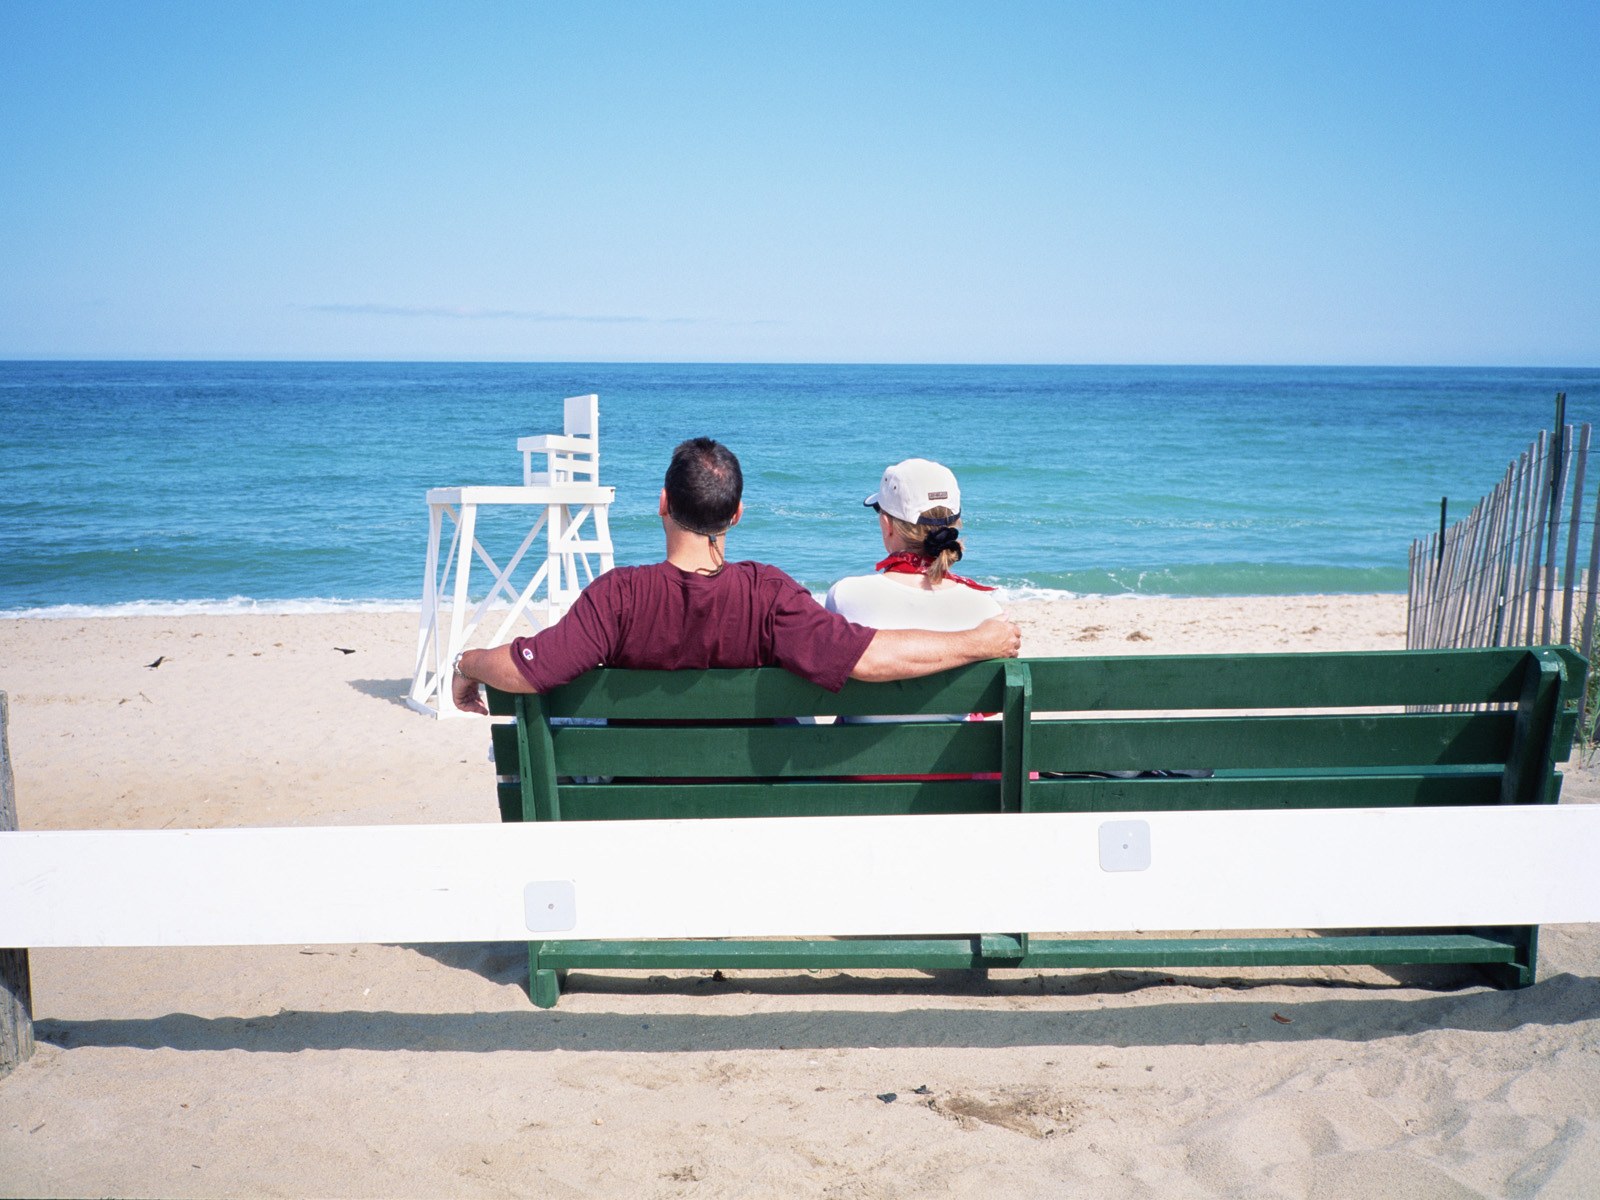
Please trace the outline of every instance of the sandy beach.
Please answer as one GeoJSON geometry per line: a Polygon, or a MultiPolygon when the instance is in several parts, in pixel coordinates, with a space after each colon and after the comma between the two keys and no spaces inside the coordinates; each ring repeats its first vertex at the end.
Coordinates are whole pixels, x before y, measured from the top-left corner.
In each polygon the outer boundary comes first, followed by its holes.
{"type": "MultiPolygon", "coordinates": [[[[33,952],[37,1054],[0,1083],[0,1193],[9,1196],[629,1196],[1582,1197],[1600,1192],[1600,928],[1550,926],[1542,933],[1540,983],[1519,993],[1497,992],[1449,969],[995,972],[986,985],[912,974],[585,974],[552,1012],[530,1006],[521,944],[33,952]]],[[[22,828],[134,828],[495,821],[485,727],[476,721],[432,721],[403,705],[417,639],[414,614],[301,615],[0,621],[0,688],[9,694],[18,812],[22,828]]],[[[1095,599],[1014,604],[1029,656],[1404,647],[1403,596],[1237,599],[1095,599]]],[[[1563,799],[1592,803],[1600,780],[1573,763],[1563,799]]]]}

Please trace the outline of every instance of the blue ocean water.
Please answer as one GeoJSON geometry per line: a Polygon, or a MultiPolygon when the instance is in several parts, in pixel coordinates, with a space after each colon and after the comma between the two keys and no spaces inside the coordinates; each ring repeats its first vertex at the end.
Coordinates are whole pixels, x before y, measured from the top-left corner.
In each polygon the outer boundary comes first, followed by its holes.
{"type": "Polygon", "coordinates": [[[618,488],[611,519],[619,563],[659,558],[658,486],[672,446],[687,435],[712,434],[737,450],[745,468],[747,517],[733,538],[734,556],[772,560],[817,590],[878,558],[875,522],[860,504],[888,461],[919,454],[954,467],[964,486],[968,555],[962,570],[1017,593],[1276,594],[1405,590],[1408,542],[1436,527],[1441,495],[1459,515],[1496,482],[1508,463],[1552,419],[1554,393],[1567,391],[1569,421],[1591,420],[1600,399],[1600,369],[275,363],[0,362],[0,614],[185,606],[194,609],[415,606],[421,593],[427,520],[424,490],[437,485],[519,483],[518,436],[559,430],[563,396],[599,392],[603,481],[618,488]]]}

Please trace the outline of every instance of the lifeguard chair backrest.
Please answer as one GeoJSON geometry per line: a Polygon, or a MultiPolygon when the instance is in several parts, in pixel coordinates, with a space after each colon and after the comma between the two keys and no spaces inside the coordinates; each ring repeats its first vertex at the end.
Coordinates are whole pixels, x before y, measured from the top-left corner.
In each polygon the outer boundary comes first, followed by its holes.
{"type": "Polygon", "coordinates": [[[598,394],[590,394],[566,398],[563,403],[564,407],[564,434],[569,437],[582,437],[598,439],[598,394]]]}
{"type": "Polygon", "coordinates": [[[598,394],[589,394],[565,399],[562,435],[541,435],[519,439],[518,446],[524,461],[524,486],[546,486],[565,483],[599,484],[598,424],[599,420],[598,394]],[[544,455],[543,470],[535,470],[535,455],[544,455]]]}

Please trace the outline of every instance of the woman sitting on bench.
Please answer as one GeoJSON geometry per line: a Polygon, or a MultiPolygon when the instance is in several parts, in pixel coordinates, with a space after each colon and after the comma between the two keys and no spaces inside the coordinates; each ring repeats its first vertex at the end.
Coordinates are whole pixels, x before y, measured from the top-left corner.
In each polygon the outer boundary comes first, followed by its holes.
{"type": "MultiPolygon", "coordinates": [[[[879,489],[862,502],[877,512],[885,558],[877,563],[874,574],[848,577],[837,582],[826,595],[825,607],[856,623],[877,629],[922,628],[941,631],[967,630],[1003,613],[988,587],[951,572],[951,567],[962,558],[960,489],[953,473],[944,465],[914,457],[886,468],[879,489]]],[[[941,719],[938,717],[841,717],[844,723],[941,719]]],[[[981,720],[986,714],[952,714],[944,720],[981,720]]],[[[967,778],[963,776],[918,776],[922,779],[967,778]]]]}
{"type": "Polygon", "coordinates": [[[824,606],[854,622],[878,629],[918,628],[952,632],[974,628],[1002,611],[989,593],[994,590],[950,571],[962,557],[960,490],[950,469],[925,459],[912,458],[886,468],[878,491],[867,497],[863,504],[876,510],[886,557],[877,563],[874,574],[843,578],[830,589],[824,606]]]}

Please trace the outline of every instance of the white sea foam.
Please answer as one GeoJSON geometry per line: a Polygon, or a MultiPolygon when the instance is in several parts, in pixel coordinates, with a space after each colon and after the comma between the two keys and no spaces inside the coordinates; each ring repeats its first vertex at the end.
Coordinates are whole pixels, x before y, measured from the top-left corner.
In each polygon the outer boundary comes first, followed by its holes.
{"type": "Polygon", "coordinates": [[[0,611],[0,619],[72,619],[122,617],[224,615],[288,615],[345,612],[418,612],[421,601],[378,599],[356,600],[318,597],[277,600],[262,600],[236,596],[231,598],[175,601],[147,600],[105,605],[59,605],[0,611]]]}
{"type": "MultiPolygon", "coordinates": [[[[1056,601],[1071,601],[1081,599],[1090,594],[1063,589],[1022,585],[1015,586],[1000,586],[994,593],[996,600],[1003,605],[1015,602],[1056,601]]],[[[1098,599],[1134,598],[1135,593],[1131,592],[1108,594],[1092,594],[1098,599]]]]}
{"type": "MultiPolygon", "coordinates": [[[[1131,592],[1107,594],[1074,592],[1070,590],[1026,585],[1009,586],[1001,585],[991,594],[999,604],[1004,605],[1014,602],[1061,601],[1079,600],[1091,594],[1097,599],[1133,598],[1138,594],[1131,592]]],[[[812,589],[811,595],[820,603],[825,599],[827,589],[812,589]]]]}

